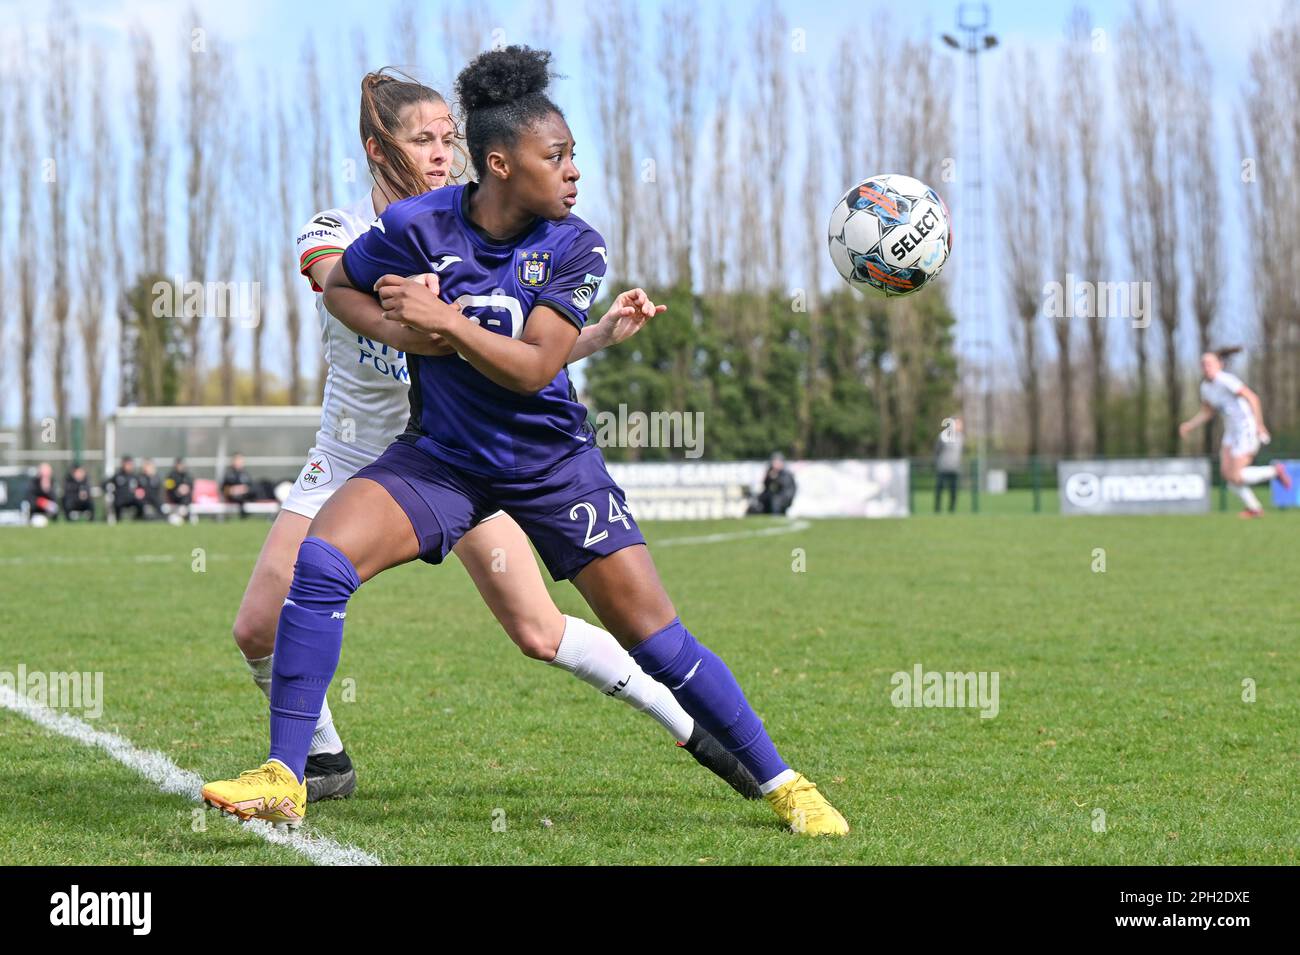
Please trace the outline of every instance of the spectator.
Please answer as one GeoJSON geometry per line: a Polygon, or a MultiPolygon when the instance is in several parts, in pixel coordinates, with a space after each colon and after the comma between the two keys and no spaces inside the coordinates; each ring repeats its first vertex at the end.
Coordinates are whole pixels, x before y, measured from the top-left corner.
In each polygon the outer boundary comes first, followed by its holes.
{"type": "Polygon", "coordinates": [[[764,476],[762,489],[755,504],[751,506],[751,513],[784,515],[792,504],[796,493],[796,482],[792,473],[786,468],[783,456],[779,453],[775,453],[770,457],[769,466],[764,476]]]}
{"type": "Polygon", "coordinates": [[[939,514],[943,489],[947,487],[949,494],[948,512],[952,513],[955,509],[958,479],[961,468],[964,438],[964,426],[961,418],[954,417],[945,420],[944,425],[936,442],[935,453],[936,486],[934,504],[934,512],[939,514]]]}
{"type": "Polygon", "coordinates": [[[256,499],[252,484],[252,478],[244,468],[244,456],[238,452],[233,455],[231,464],[226,470],[221,482],[221,492],[227,502],[238,503],[240,507],[240,518],[246,517],[245,504],[256,499]]]}
{"type": "Polygon", "coordinates": [[[94,521],[94,511],[90,485],[84,465],[76,464],[67,474],[63,488],[62,503],[63,512],[69,521],[94,521]]]}
{"type": "Polygon", "coordinates": [[[177,458],[164,483],[166,500],[174,509],[174,514],[181,519],[188,519],[193,497],[193,481],[182,458],[177,458]]]}
{"type": "Polygon", "coordinates": [[[53,479],[53,470],[50,464],[43,462],[38,466],[36,475],[31,478],[27,498],[32,518],[42,516],[45,521],[57,520],[59,514],[58,495],[53,479]]]}
{"type": "Polygon", "coordinates": [[[136,520],[143,519],[145,492],[139,481],[139,476],[136,472],[133,459],[129,456],[123,456],[119,470],[104,484],[112,499],[111,510],[115,520],[120,521],[124,510],[132,509],[136,520]]]}
{"type": "Polygon", "coordinates": [[[152,459],[145,458],[141,465],[140,485],[145,493],[142,500],[146,519],[160,519],[164,517],[162,506],[162,481],[157,472],[156,466],[152,459]]]}

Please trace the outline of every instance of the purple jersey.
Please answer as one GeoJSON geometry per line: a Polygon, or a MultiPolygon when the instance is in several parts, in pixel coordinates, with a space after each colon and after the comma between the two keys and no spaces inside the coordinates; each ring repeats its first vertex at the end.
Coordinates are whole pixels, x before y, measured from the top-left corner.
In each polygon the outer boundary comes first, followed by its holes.
{"type": "MultiPolygon", "coordinates": [[[[439,274],[441,300],[460,305],[466,317],[491,331],[519,339],[533,306],[546,304],[581,329],[606,270],[606,249],[602,236],[576,215],[557,221],[539,219],[518,236],[505,241],[494,240],[468,220],[468,206],[474,185],[445,187],[389,205],[373,226],[348,245],[341,262],[353,286],[368,292],[385,273],[409,276],[430,272],[439,274]]],[[[455,354],[443,357],[408,355],[411,415],[406,432],[422,450],[449,464],[482,475],[522,477],[540,472],[593,442],[585,407],[575,398],[565,369],[536,395],[521,395],[495,383],[455,354]]]]}

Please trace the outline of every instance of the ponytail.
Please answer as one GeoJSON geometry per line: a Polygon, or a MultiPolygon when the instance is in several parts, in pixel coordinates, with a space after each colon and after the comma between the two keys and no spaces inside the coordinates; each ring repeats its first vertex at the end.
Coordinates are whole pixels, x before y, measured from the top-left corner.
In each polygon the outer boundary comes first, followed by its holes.
{"type": "Polygon", "coordinates": [[[426,102],[445,104],[445,100],[439,92],[389,67],[365,75],[362,80],[359,130],[363,144],[374,138],[385,161],[380,163],[373,162],[367,150],[367,162],[375,182],[390,202],[425,193],[429,187],[422,174],[400,146],[395,133],[400,127],[400,112],[409,105],[426,102]]]}

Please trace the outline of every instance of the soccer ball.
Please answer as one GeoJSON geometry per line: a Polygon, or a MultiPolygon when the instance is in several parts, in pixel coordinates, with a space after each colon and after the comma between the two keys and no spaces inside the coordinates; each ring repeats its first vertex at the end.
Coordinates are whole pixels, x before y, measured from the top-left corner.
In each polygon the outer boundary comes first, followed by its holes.
{"type": "Polygon", "coordinates": [[[831,257],[840,274],[855,288],[897,297],[913,293],[931,282],[939,273],[951,252],[951,224],[947,206],[934,190],[908,175],[885,174],[870,177],[848,191],[831,213],[828,236],[831,257]]]}

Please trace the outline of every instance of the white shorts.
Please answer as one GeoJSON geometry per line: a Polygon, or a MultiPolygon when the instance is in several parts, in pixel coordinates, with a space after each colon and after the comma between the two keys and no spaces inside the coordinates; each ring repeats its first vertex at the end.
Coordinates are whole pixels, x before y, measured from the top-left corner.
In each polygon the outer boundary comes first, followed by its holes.
{"type": "MultiPolygon", "coordinates": [[[[372,462],[376,457],[364,451],[344,445],[325,449],[316,446],[311,449],[303,468],[282,505],[282,509],[313,519],[332,494],[361,469],[372,462]]],[[[504,511],[497,511],[482,518],[480,524],[504,514],[504,511]]]]}
{"type": "Polygon", "coordinates": [[[1226,426],[1222,444],[1234,456],[1248,455],[1253,456],[1258,453],[1260,446],[1259,436],[1254,419],[1246,417],[1226,426]]]}
{"type": "Polygon", "coordinates": [[[310,449],[307,460],[284,503],[282,509],[313,519],[330,496],[361,468],[371,463],[376,456],[358,449],[343,445],[326,449],[318,446],[310,449]]]}

